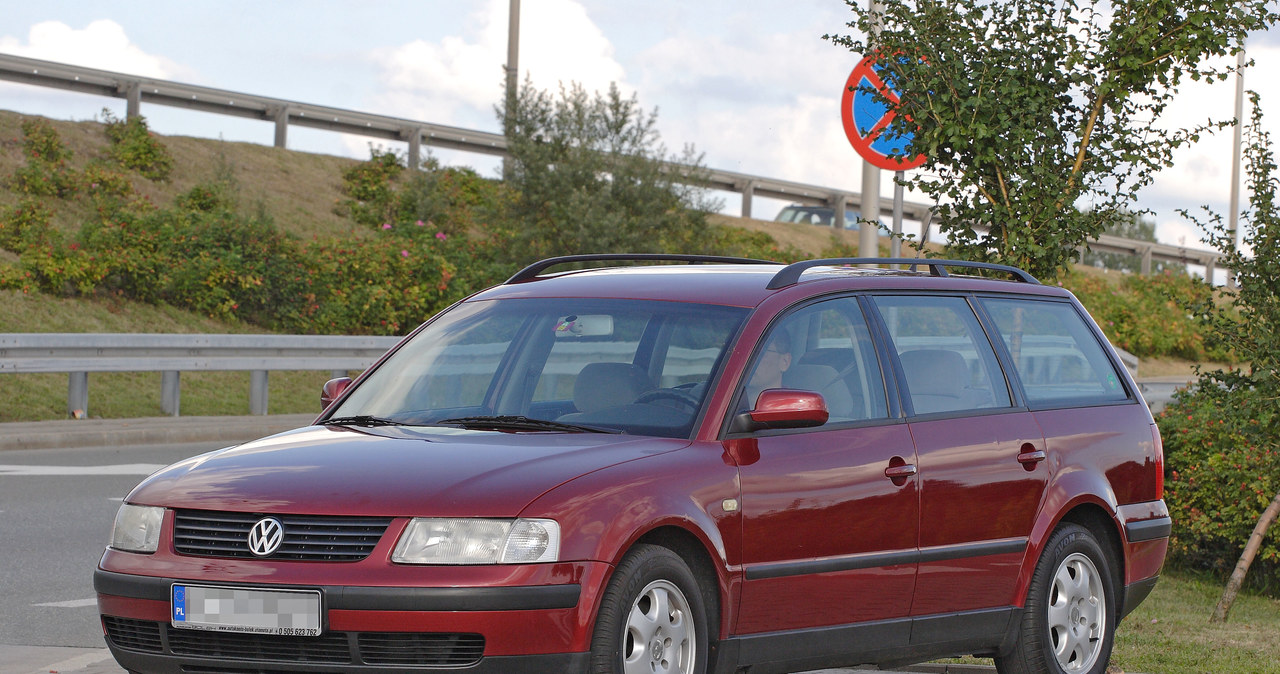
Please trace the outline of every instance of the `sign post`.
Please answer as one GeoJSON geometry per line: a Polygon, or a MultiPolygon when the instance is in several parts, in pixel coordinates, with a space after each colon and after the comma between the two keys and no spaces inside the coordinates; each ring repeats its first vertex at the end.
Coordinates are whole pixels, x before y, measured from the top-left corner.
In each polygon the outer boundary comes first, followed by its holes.
{"type": "MultiPolygon", "coordinates": [[[[852,71],[846,82],[841,103],[841,118],[846,135],[852,146],[869,166],[864,165],[862,204],[863,218],[878,222],[879,207],[878,169],[895,171],[893,239],[891,243],[891,255],[897,257],[901,247],[902,211],[902,185],[903,172],[923,165],[927,159],[923,154],[912,157],[902,156],[913,139],[913,133],[891,133],[887,131],[897,115],[893,107],[900,101],[899,93],[880,74],[885,66],[878,64],[874,56],[866,56],[852,71]],[[877,92],[890,102],[878,100],[877,92]],[[869,180],[869,173],[874,173],[874,180],[869,180]]],[[[864,243],[870,238],[865,235],[869,229],[874,233],[876,229],[863,227],[861,255],[874,257],[879,255],[875,243],[870,251],[864,243]]]]}

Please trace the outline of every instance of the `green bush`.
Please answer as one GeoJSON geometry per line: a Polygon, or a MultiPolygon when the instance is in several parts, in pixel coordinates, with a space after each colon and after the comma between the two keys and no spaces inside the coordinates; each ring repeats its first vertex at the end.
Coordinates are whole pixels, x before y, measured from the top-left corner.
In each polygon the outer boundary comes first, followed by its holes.
{"type": "Polygon", "coordinates": [[[342,172],[342,191],[348,198],[339,204],[337,211],[352,218],[356,223],[373,227],[394,222],[397,218],[397,204],[391,182],[405,171],[399,156],[394,152],[372,148],[370,159],[342,172]]]}
{"type": "Polygon", "coordinates": [[[170,153],[148,128],[145,119],[141,115],[122,120],[117,119],[107,108],[102,113],[106,127],[105,132],[111,143],[110,153],[113,158],[125,167],[136,170],[145,177],[153,181],[167,180],[173,168],[173,159],[170,153]]]}
{"type": "Polygon", "coordinates": [[[80,178],[67,164],[72,154],[63,144],[57,131],[46,120],[32,119],[22,123],[25,164],[17,169],[11,178],[11,184],[17,191],[27,196],[42,196],[65,197],[75,192],[80,178]]]}
{"type": "MultiPolygon", "coordinates": [[[[1276,418],[1275,404],[1249,388],[1229,389],[1204,382],[1182,394],[1157,418],[1164,444],[1166,484],[1165,500],[1169,504],[1174,526],[1170,544],[1171,562],[1179,566],[1209,572],[1225,578],[1232,571],[1260,515],[1280,489],[1280,457],[1266,429],[1276,418]]],[[[1250,585],[1274,592],[1280,590],[1280,536],[1268,535],[1249,573],[1250,585]]]]}
{"type": "Polygon", "coordinates": [[[39,200],[25,197],[21,202],[0,217],[0,248],[19,253],[31,246],[50,243],[55,235],[50,225],[52,211],[39,200]]]}

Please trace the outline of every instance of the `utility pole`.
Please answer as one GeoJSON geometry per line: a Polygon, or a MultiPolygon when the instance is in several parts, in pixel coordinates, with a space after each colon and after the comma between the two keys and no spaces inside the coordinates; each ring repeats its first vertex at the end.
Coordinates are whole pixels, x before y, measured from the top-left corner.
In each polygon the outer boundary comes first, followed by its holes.
{"type": "MultiPolygon", "coordinates": [[[[512,127],[517,98],[518,77],[519,29],[520,0],[509,0],[509,20],[507,61],[505,69],[506,96],[504,106],[504,134],[509,134],[512,127]]],[[[504,157],[502,169],[504,180],[510,177],[509,157],[504,157]]]]}
{"type": "MultiPolygon", "coordinates": [[[[1240,190],[1240,172],[1242,149],[1243,106],[1244,94],[1243,73],[1246,59],[1243,44],[1237,56],[1237,70],[1234,137],[1228,227],[1230,233],[1232,253],[1237,249],[1240,190]]],[[[1236,288],[1236,281],[1233,269],[1228,265],[1226,284],[1228,288],[1236,288]]],[[[1212,284],[1212,277],[1205,280],[1212,284]]]]}
{"type": "MultiPolygon", "coordinates": [[[[880,192],[880,169],[864,159],[862,167],[861,198],[861,220],[859,242],[860,257],[879,257],[878,235],[880,212],[879,196],[880,192]]],[[[880,18],[884,10],[884,6],[882,0],[867,0],[872,21],[868,38],[868,45],[874,50],[880,31],[880,18]]]]}

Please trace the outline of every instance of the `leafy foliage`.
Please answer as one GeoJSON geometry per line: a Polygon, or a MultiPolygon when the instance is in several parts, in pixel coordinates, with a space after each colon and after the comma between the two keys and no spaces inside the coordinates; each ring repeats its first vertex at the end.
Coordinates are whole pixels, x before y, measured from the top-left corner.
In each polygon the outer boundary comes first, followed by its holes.
{"type": "Polygon", "coordinates": [[[554,255],[626,251],[635,252],[701,252],[708,249],[706,213],[713,209],[702,188],[688,186],[685,179],[702,173],[701,158],[688,147],[680,157],[668,158],[655,127],[656,113],[644,113],[634,96],[625,99],[614,84],[607,93],[590,95],[577,83],[561,89],[557,95],[535,89],[527,81],[519,91],[514,113],[503,123],[510,153],[507,182],[516,196],[510,210],[513,242],[513,261],[523,263],[554,255]]]}
{"type": "MultiPolygon", "coordinates": [[[[1280,489],[1280,451],[1268,430],[1277,422],[1275,405],[1253,389],[1225,389],[1211,382],[1204,381],[1182,394],[1158,417],[1166,456],[1166,500],[1170,505],[1174,526],[1170,550],[1174,563],[1184,567],[1207,571],[1223,577],[1231,572],[1261,513],[1280,489]]],[[[1280,591],[1280,537],[1268,536],[1251,570],[1252,585],[1280,591]]]]}
{"type": "MultiPolygon", "coordinates": [[[[1235,274],[1240,286],[1228,308],[1208,302],[1187,302],[1219,344],[1235,353],[1244,366],[1201,373],[1199,381],[1160,422],[1166,441],[1166,483],[1174,486],[1168,499],[1175,510],[1184,510],[1182,518],[1174,517],[1175,551],[1189,563],[1222,571],[1232,569],[1262,511],[1280,490],[1280,419],[1275,402],[1280,399],[1280,246],[1280,215],[1276,209],[1276,167],[1270,139],[1262,128],[1261,112],[1255,95],[1246,153],[1249,205],[1240,221],[1245,223],[1243,245],[1237,248],[1221,217],[1212,213],[1206,226],[1213,244],[1225,254],[1225,263],[1235,274]]],[[[1275,588],[1280,586],[1280,539],[1273,534],[1266,537],[1250,578],[1275,588]]]]}
{"type": "Polygon", "coordinates": [[[74,193],[78,187],[79,177],[69,166],[68,162],[72,156],[51,124],[41,119],[29,119],[22,122],[23,140],[23,152],[27,162],[16,170],[10,182],[17,191],[28,197],[42,196],[64,197],[74,193]]]}
{"type": "Polygon", "coordinates": [[[907,184],[939,202],[942,229],[953,242],[950,254],[1018,266],[1043,279],[1053,279],[1073,258],[1077,247],[1127,216],[1137,191],[1151,182],[1155,172],[1172,164],[1174,150],[1225,124],[1212,122],[1190,129],[1165,130],[1159,125],[1180,84],[1187,79],[1224,80],[1230,71],[1205,59],[1235,52],[1250,31],[1264,30],[1278,20],[1267,0],[1184,2],[1172,0],[1011,0],[896,0],[874,16],[858,2],[847,0],[855,18],[849,25],[869,36],[877,19],[881,29],[874,40],[828,35],[828,39],[855,52],[898,55],[883,59],[887,78],[902,95],[898,104],[878,96],[897,113],[887,133],[915,133],[904,155],[927,154],[929,170],[908,173],[907,184]]]}
{"type": "Polygon", "coordinates": [[[136,116],[123,120],[117,119],[110,110],[104,108],[102,114],[105,125],[105,132],[111,143],[110,153],[112,157],[126,167],[137,171],[150,180],[155,181],[167,180],[173,168],[173,157],[148,128],[144,117],[136,116]]]}
{"type": "Polygon", "coordinates": [[[371,159],[346,169],[342,175],[342,190],[349,197],[338,205],[339,213],[350,216],[358,224],[376,227],[396,220],[396,203],[393,197],[392,180],[401,175],[404,169],[399,156],[394,152],[371,147],[371,159]]]}

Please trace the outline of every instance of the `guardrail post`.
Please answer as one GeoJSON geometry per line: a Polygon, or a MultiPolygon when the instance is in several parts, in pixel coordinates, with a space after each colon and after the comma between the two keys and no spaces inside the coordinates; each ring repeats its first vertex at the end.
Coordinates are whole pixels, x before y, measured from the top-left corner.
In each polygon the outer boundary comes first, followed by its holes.
{"type": "Polygon", "coordinates": [[[281,106],[273,110],[275,126],[274,146],[278,148],[286,148],[289,110],[288,106],[281,106]]]}
{"type": "Polygon", "coordinates": [[[848,195],[842,193],[832,198],[830,204],[834,212],[833,227],[840,231],[844,230],[847,226],[845,213],[849,199],[848,195]]]}
{"type": "Polygon", "coordinates": [[[250,414],[255,415],[266,415],[268,411],[268,371],[262,370],[256,370],[251,372],[250,390],[250,414]]]}
{"type": "Polygon", "coordinates": [[[176,417],[180,415],[180,371],[165,371],[162,373],[161,390],[161,402],[162,410],[167,414],[176,417]]]}
{"type": "Polygon", "coordinates": [[[68,378],[68,388],[67,411],[69,417],[76,418],[88,418],[88,372],[70,372],[68,378]]]}
{"type": "Polygon", "coordinates": [[[751,218],[753,197],[754,197],[755,182],[749,181],[742,185],[742,198],[741,217],[746,218],[751,218]]]}
{"type": "Polygon", "coordinates": [[[131,119],[140,115],[140,104],[141,82],[127,82],[122,85],[126,100],[126,119],[131,119]]]}
{"type": "Polygon", "coordinates": [[[422,129],[419,127],[403,128],[399,133],[408,143],[407,167],[412,170],[418,170],[421,163],[421,151],[422,129]]]}
{"type": "Polygon", "coordinates": [[[1147,246],[1142,252],[1140,271],[1141,275],[1146,276],[1151,274],[1153,251],[1153,247],[1147,246]]]}

